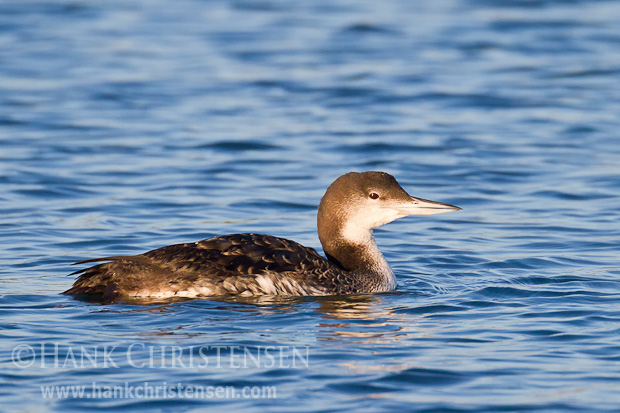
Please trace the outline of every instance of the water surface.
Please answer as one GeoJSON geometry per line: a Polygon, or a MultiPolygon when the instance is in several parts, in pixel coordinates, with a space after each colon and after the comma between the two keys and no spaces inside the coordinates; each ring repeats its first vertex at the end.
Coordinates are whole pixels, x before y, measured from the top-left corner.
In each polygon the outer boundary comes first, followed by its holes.
{"type": "Polygon", "coordinates": [[[620,4],[612,1],[313,1],[55,1],[7,1],[0,4],[0,378],[1,409],[9,411],[201,411],[211,408],[242,412],[443,411],[616,411],[620,405],[619,308],[620,128],[620,4]],[[315,227],[315,208],[330,181],[350,170],[382,170],[393,174],[412,195],[462,206],[458,213],[402,219],[376,231],[376,237],[400,284],[396,292],[371,296],[250,300],[199,300],[101,305],[59,295],[72,284],[72,262],[93,257],[137,253],[161,246],[235,232],[261,232],[290,238],[320,250],[315,227]],[[278,397],[137,397],[138,386],[175,386],[191,387],[276,388],[278,397]],[[42,386],[85,386],[91,397],[43,397],[42,386]],[[115,386],[134,386],[133,394],[104,397],[115,386]]]}

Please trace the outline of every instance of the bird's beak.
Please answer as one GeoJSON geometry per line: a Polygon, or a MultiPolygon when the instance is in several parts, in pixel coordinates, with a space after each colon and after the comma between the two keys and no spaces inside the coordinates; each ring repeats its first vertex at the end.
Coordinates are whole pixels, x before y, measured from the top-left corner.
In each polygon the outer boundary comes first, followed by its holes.
{"type": "Polygon", "coordinates": [[[390,206],[397,210],[400,216],[417,215],[429,215],[450,212],[461,210],[459,207],[444,203],[422,199],[423,198],[410,197],[409,199],[401,203],[400,201],[397,205],[390,206]]]}

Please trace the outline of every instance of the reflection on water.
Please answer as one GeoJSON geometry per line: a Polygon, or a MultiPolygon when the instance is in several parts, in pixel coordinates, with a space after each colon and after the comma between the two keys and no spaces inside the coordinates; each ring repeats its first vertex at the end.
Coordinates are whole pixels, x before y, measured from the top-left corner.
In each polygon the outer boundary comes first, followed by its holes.
{"type": "MultiPolygon", "coordinates": [[[[150,299],[125,299],[118,303],[105,305],[99,312],[117,314],[171,314],[184,309],[184,303],[191,302],[199,308],[205,303],[214,311],[218,312],[218,321],[233,324],[238,316],[260,319],[272,315],[285,315],[289,313],[304,313],[309,307],[321,317],[315,320],[310,328],[316,332],[318,340],[345,340],[354,339],[360,344],[387,344],[408,338],[408,334],[415,332],[415,319],[423,317],[394,313],[394,307],[389,307],[389,299],[394,293],[386,294],[345,296],[304,297],[282,297],[272,296],[240,297],[236,296],[224,297],[214,297],[202,300],[150,299]]],[[[176,325],[168,329],[159,327],[156,331],[142,332],[141,336],[172,336],[176,339],[193,338],[196,334],[186,332],[184,326],[176,325]]]]}
{"type": "Polygon", "coordinates": [[[355,296],[317,297],[317,301],[320,306],[317,311],[325,315],[325,318],[345,319],[374,320],[386,313],[378,312],[378,308],[382,305],[381,299],[381,295],[368,295],[364,294],[355,296]]]}
{"type": "Polygon", "coordinates": [[[388,302],[384,298],[390,295],[362,295],[353,297],[342,297],[336,298],[322,297],[317,300],[321,306],[315,310],[322,314],[323,319],[329,320],[329,322],[324,321],[318,324],[318,329],[321,333],[318,340],[345,340],[354,339],[357,344],[388,344],[397,340],[404,328],[393,321],[393,314],[390,310],[388,302]]]}

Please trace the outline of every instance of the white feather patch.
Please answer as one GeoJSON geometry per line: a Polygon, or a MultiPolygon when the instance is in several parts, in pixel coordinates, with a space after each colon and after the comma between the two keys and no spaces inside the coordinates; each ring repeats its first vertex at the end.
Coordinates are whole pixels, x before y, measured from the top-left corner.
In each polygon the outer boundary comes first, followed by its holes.
{"type": "Polygon", "coordinates": [[[267,294],[277,295],[277,290],[275,285],[270,277],[261,275],[256,277],[256,280],[259,285],[266,295],[267,294]]]}

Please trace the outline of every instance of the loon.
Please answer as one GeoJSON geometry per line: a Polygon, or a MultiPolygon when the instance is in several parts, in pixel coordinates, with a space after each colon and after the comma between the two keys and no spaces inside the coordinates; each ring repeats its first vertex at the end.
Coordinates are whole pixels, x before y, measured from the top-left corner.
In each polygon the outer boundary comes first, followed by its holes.
{"type": "Polygon", "coordinates": [[[84,260],[74,264],[105,262],[70,274],[80,274],[72,287],[65,294],[112,300],[119,298],[162,298],[185,297],[190,298],[229,295],[248,296],[273,295],[289,296],[324,295],[336,295],[390,291],[396,288],[396,281],[392,270],[374,240],[372,229],[409,215],[429,215],[461,210],[455,206],[410,196],[391,175],[383,172],[370,171],[345,173],[329,186],[320,202],[317,215],[318,235],[327,259],[312,249],[287,239],[254,233],[222,235],[196,242],[166,246],[133,256],[116,256],[84,260]]]}

